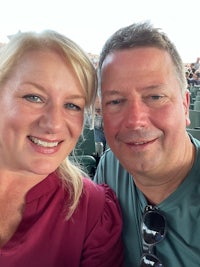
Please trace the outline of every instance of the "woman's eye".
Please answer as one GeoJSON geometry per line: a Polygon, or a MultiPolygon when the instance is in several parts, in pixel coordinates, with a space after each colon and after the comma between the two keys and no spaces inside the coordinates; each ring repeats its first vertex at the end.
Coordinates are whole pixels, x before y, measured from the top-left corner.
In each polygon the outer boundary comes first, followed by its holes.
{"type": "Polygon", "coordinates": [[[36,95],[30,95],[32,94],[28,95],[25,95],[23,98],[27,99],[28,101],[38,103],[42,102],[42,101],[41,97],[40,97],[36,95]]]}
{"type": "Polygon", "coordinates": [[[68,109],[73,110],[77,110],[78,111],[82,109],[79,107],[79,106],[72,103],[67,103],[66,105],[65,103],[65,107],[68,109]]]}

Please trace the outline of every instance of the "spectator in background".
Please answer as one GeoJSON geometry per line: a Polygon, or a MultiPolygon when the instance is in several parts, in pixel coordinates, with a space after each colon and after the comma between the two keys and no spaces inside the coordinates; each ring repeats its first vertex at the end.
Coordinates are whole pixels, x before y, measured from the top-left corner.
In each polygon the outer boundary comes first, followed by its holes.
{"type": "Polygon", "coordinates": [[[194,64],[195,71],[197,71],[200,67],[200,57],[197,57],[197,59],[195,63],[194,64]]]}
{"type": "Polygon", "coordinates": [[[194,85],[195,85],[199,86],[200,84],[200,72],[196,71],[193,75],[193,81],[194,85]]]}
{"type": "Polygon", "coordinates": [[[186,70],[186,77],[188,86],[199,86],[200,84],[200,72],[198,71],[194,72],[196,73],[189,74],[188,70],[187,72],[186,70]]]}
{"type": "Polygon", "coordinates": [[[194,84],[193,74],[190,73],[188,69],[187,71],[186,69],[185,74],[188,86],[193,86],[194,84]]]}
{"type": "Polygon", "coordinates": [[[106,140],[103,127],[103,121],[102,112],[101,101],[98,95],[96,98],[95,105],[95,109],[94,126],[94,130],[95,142],[101,142],[103,145],[103,150],[105,150],[106,144],[106,140]]]}

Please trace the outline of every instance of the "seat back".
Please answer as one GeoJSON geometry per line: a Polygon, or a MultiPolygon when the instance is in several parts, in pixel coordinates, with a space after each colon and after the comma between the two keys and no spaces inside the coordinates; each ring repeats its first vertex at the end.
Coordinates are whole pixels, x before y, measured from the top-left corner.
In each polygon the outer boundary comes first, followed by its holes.
{"type": "Polygon", "coordinates": [[[93,179],[96,171],[97,165],[96,159],[93,156],[85,155],[77,156],[69,156],[69,160],[75,164],[75,165],[79,164],[78,165],[83,171],[89,175],[91,179],[93,179]]]}
{"type": "Polygon", "coordinates": [[[199,140],[200,140],[200,128],[198,129],[187,129],[188,134],[189,133],[194,137],[199,140]]]}
{"type": "Polygon", "coordinates": [[[200,127],[200,111],[194,110],[189,110],[189,115],[191,123],[189,126],[186,127],[191,129],[193,128],[200,127]]]}
{"type": "Polygon", "coordinates": [[[91,178],[93,178],[96,170],[97,164],[95,147],[94,130],[89,128],[90,127],[85,126],[83,130],[83,132],[78,141],[73,151],[70,155],[69,157],[70,161],[71,161],[82,168],[91,178]]]}
{"type": "Polygon", "coordinates": [[[196,100],[194,102],[194,110],[196,110],[200,111],[200,101],[196,100]]]}
{"type": "Polygon", "coordinates": [[[94,134],[94,130],[84,126],[83,133],[80,137],[78,141],[74,150],[75,155],[80,155],[78,156],[87,155],[94,156],[96,154],[95,149],[95,143],[94,134]]]}

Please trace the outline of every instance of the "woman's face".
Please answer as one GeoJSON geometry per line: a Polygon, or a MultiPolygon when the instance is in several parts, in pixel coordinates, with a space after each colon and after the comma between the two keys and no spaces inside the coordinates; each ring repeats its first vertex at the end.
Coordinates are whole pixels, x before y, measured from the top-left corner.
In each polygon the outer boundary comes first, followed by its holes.
{"type": "Polygon", "coordinates": [[[0,89],[0,168],[21,173],[33,173],[46,176],[57,168],[60,164],[73,149],[80,135],[82,130],[85,102],[85,95],[78,79],[73,71],[71,65],[58,54],[52,51],[32,51],[26,53],[20,60],[14,69],[8,80],[0,89]]]}

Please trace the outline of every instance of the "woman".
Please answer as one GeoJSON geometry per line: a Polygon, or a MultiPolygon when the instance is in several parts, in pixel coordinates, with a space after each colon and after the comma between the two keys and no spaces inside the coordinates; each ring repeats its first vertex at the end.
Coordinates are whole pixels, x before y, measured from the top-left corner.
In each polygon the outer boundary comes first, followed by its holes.
{"type": "Polygon", "coordinates": [[[95,71],[87,56],[77,44],[59,33],[52,31],[45,31],[41,33],[20,33],[14,36],[7,45],[2,48],[0,54],[0,213],[0,266],[9,267],[15,266],[26,267],[70,267],[83,266],[87,267],[108,266],[122,266],[121,222],[119,208],[115,197],[108,187],[95,185],[90,179],[82,177],[81,171],[71,164],[67,157],[74,147],[81,133],[84,120],[84,111],[94,103],[96,95],[96,78],[95,71]]]}

